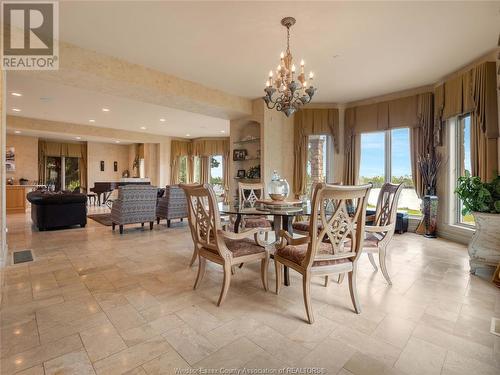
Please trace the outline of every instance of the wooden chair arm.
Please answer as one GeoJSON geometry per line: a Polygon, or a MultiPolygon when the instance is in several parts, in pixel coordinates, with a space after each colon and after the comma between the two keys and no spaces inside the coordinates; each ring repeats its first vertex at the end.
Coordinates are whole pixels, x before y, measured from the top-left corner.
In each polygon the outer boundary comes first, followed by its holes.
{"type": "Polygon", "coordinates": [[[269,245],[260,239],[260,235],[261,235],[270,230],[269,228],[254,228],[247,230],[238,233],[230,232],[223,230],[218,230],[218,234],[226,238],[234,240],[240,240],[248,238],[252,235],[256,244],[263,247],[269,245]]]}
{"type": "Polygon", "coordinates": [[[366,232],[375,233],[379,233],[388,232],[395,228],[395,224],[389,224],[391,225],[382,226],[378,226],[366,225],[364,229],[365,229],[366,232]]]}
{"type": "Polygon", "coordinates": [[[279,235],[281,238],[281,242],[277,245],[278,249],[282,249],[288,245],[296,246],[309,243],[311,241],[310,240],[309,236],[302,237],[298,238],[294,238],[286,231],[282,229],[279,231],[279,235]]]}

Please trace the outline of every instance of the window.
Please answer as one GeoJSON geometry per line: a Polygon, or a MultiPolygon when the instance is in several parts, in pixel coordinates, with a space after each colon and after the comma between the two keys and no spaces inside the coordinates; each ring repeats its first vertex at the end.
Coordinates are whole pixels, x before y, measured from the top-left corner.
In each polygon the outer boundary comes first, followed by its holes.
{"type": "Polygon", "coordinates": [[[407,128],[394,129],[381,132],[365,133],[361,135],[361,156],[359,176],[359,183],[366,183],[371,182],[373,185],[368,201],[368,207],[374,209],[376,206],[380,189],[385,182],[390,182],[399,184],[403,183],[404,187],[401,193],[398,204],[398,210],[406,212],[411,215],[421,216],[421,201],[418,197],[415,190],[412,178],[411,167],[410,144],[410,130],[407,128]]]}
{"type": "Polygon", "coordinates": [[[313,183],[325,182],[332,183],[333,182],[333,146],[332,137],[327,135],[315,135],[308,137],[308,148],[307,171],[307,194],[310,195],[311,189],[313,183]]]}
{"type": "Polygon", "coordinates": [[[209,182],[212,186],[217,196],[221,196],[224,192],[223,179],[223,164],[222,155],[213,155],[210,159],[209,182]]]}
{"type": "Polygon", "coordinates": [[[187,167],[187,161],[188,157],[186,156],[181,156],[179,159],[179,182],[182,183],[187,183],[187,176],[188,172],[187,167]]]}
{"type": "MultiPolygon", "coordinates": [[[[467,170],[471,174],[471,120],[470,113],[457,118],[456,135],[456,171],[457,175],[455,181],[460,176],[464,176],[467,170]]],[[[474,219],[472,214],[462,215],[462,207],[463,209],[462,201],[456,196],[456,221],[461,224],[474,225],[474,219]]]]}
{"type": "Polygon", "coordinates": [[[79,159],[75,157],[46,157],[45,167],[46,165],[46,179],[45,183],[48,185],[53,185],[55,191],[66,190],[70,190],[72,191],[80,187],[79,159]]]}

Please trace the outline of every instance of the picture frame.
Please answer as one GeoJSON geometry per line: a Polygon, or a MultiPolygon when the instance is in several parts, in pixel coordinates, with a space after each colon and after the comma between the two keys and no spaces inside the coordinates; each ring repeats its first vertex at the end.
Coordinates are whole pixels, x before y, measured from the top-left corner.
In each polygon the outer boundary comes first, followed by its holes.
{"type": "Polygon", "coordinates": [[[241,169],[237,171],[237,178],[245,178],[246,176],[246,171],[243,169],[241,169]]]}
{"type": "Polygon", "coordinates": [[[104,161],[100,161],[100,170],[102,173],[105,169],[105,165],[104,161]]]}
{"type": "Polygon", "coordinates": [[[233,161],[244,161],[247,155],[247,150],[245,149],[236,149],[234,150],[233,151],[233,161]]]}
{"type": "Polygon", "coordinates": [[[117,172],[118,170],[118,165],[117,161],[114,161],[114,172],[117,172]]]}

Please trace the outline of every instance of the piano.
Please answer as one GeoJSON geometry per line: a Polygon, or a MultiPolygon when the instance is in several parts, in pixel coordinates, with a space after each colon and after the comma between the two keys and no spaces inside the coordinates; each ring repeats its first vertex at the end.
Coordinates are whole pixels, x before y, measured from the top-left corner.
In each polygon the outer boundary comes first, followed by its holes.
{"type": "Polygon", "coordinates": [[[116,189],[121,186],[130,185],[150,185],[149,179],[131,178],[125,178],[120,181],[110,182],[95,182],[93,188],[90,188],[90,191],[96,194],[99,205],[106,204],[106,202],[109,198],[112,192],[116,189]],[[103,199],[101,203],[101,195],[103,199]]]}

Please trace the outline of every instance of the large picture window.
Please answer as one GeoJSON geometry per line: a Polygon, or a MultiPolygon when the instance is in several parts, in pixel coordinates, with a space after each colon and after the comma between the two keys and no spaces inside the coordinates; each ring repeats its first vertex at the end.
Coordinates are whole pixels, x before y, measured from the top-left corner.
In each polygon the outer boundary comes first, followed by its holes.
{"type": "Polygon", "coordinates": [[[210,158],[209,182],[212,186],[217,196],[221,196],[224,192],[223,183],[223,160],[222,155],[215,155],[210,158]]]}
{"type": "Polygon", "coordinates": [[[404,187],[401,193],[398,204],[398,210],[406,212],[411,215],[417,216],[421,216],[421,202],[416,193],[412,178],[411,167],[410,142],[410,130],[407,128],[401,128],[381,132],[365,133],[361,135],[361,157],[359,177],[359,181],[361,184],[371,182],[373,185],[368,201],[368,206],[375,209],[380,189],[385,182],[390,182],[398,184],[403,183],[404,187]]]}
{"type": "MultiPolygon", "coordinates": [[[[471,173],[471,119],[470,114],[465,114],[467,115],[461,116],[457,119],[456,134],[456,171],[459,176],[465,176],[466,172],[471,173]]],[[[463,205],[461,200],[456,196],[456,202],[457,222],[463,224],[474,225],[474,219],[472,214],[462,215],[462,211],[463,205]]]]}

